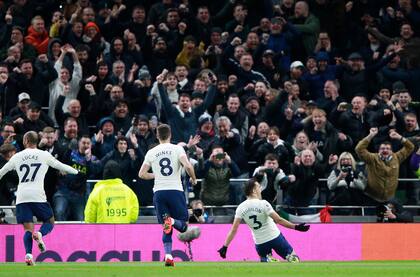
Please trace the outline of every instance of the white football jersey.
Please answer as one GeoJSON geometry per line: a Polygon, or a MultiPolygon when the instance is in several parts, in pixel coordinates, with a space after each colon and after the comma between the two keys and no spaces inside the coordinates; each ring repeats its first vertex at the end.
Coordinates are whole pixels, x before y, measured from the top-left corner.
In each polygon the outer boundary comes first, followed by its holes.
{"type": "Polygon", "coordinates": [[[164,143],[156,146],[148,151],[145,157],[144,163],[148,164],[152,169],[153,173],[155,177],[153,191],[166,190],[174,190],[183,191],[181,179],[181,173],[182,165],[180,161],[180,157],[186,156],[185,150],[181,146],[168,143],[164,143]]]}
{"type": "Polygon", "coordinates": [[[270,215],[274,211],[271,205],[266,200],[254,199],[247,199],[238,206],[235,214],[235,218],[243,219],[247,224],[250,227],[255,244],[261,244],[271,240],[279,236],[280,232],[270,215]]]}
{"type": "Polygon", "coordinates": [[[19,183],[16,195],[17,196],[16,203],[17,204],[28,202],[47,202],[47,201],[44,189],[44,179],[48,169],[50,166],[58,170],[73,174],[78,174],[77,170],[60,162],[52,156],[49,152],[31,148],[28,148],[15,154],[0,170],[0,179],[8,172],[15,169],[19,178],[19,183]]]}

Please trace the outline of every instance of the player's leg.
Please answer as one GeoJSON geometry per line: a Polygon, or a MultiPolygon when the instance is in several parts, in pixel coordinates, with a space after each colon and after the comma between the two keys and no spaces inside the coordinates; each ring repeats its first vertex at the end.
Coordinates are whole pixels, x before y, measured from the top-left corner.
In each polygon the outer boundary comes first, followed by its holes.
{"type": "Polygon", "coordinates": [[[171,217],[172,217],[172,221],[173,228],[182,233],[186,231],[188,227],[187,223],[188,221],[188,209],[184,192],[178,191],[170,191],[171,195],[171,201],[168,203],[171,217]]]}
{"type": "Polygon", "coordinates": [[[21,203],[16,206],[16,217],[17,221],[19,224],[23,224],[24,230],[23,240],[26,254],[25,257],[25,261],[28,266],[30,266],[34,265],[34,262],[32,254],[32,245],[33,247],[32,235],[34,227],[33,220],[33,215],[32,211],[30,207],[30,203],[21,203]]]}
{"type": "Polygon", "coordinates": [[[162,240],[164,248],[165,258],[165,266],[174,266],[173,260],[172,253],[172,225],[166,226],[165,221],[172,220],[169,214],[169,210],[166,199],[167,199],[166,191],[158,191],[154,193],[153,200],[158,221],[161,224],[163,224],[163,231],[162,240]]]}
{"type": "Polygon", "coordinates": [[[257,253],[258,253],[261,262],[269,262],[269,260],[267,256],[271,253],[271,248],[269,242],[265,242],[267,243],[257,244],[255,245],[257,253]]]}
{"type": "Polygon", "coordinates": [[[67,220],[69,202],[65,193],[59,190],[55,193],[53,198],[54,200],[54,214],[57,221],[63,221],[67,220]]]}
{"type": "Polygon", "coordinates": [[[33,234],[33,238],[37,243],[39,249],[41,253],[46,251],[46,247],[43,238],[45,236],[51,232],[54,226],[54,218],[52,210],[48,202],[45,203],[34,203],[34,209],[35,215],[37,219],[43,222],[38,232],[34,232],[33,234]]]}
{"type": "Polygon", "coordinates": [[[272,243],[272,247],[278,255],[282,256],[281,257],[289,262],[295,263],[300,261],[299,257],[296,254],[291,246],[281,233],[279,236],[271,241],[270,242],[272,243]]]}

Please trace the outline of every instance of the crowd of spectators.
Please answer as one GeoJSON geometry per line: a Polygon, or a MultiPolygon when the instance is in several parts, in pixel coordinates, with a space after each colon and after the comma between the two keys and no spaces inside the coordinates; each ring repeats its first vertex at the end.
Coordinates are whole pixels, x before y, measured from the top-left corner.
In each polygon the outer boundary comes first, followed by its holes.
{"type": "MultiPolygon", "coordinates": [[[[307,206],[312,204],[367,205],[386,203],[397,197],[405,204],[419,204],[419,182],[398,182],[397,178],[417,178],[419,163],[415,151],[420,141],[419,114],[420,102],[420,1],[410,0],[355,1],[339,0],[211,0],[78,0],[46,1],[10,0],[0,2],[0,108],[1,114],[0,161],[3,165],[16,152],[22,150],[22,135],[31,130],[40,133],[39,147],[80,171],[83,175],[62,175],[51,168],[45,183],[47,195],[58,220],[83,220],[86,201],[94,186],[87,179],[100,179],[105,164],[113,160],[119,165],[124,183],[134,190],[141,206],[152,205],[152,182],[138,179],[137,173],[147,151],[156,144],[155,130],[159,123],[168,123],[172,128],[172,142],[182,144],[195,164],[197,176],[204,180],[194,189],[184,178],[190,200],[199,199],[210,205],[238,204],[243,198],[241,184],[228,179],[256,176],[263,186],[263,197],[272,203],[292,206],[307,206]],[[328,182],[318,182],[319,178],[327,178],[328,182]]],[[[13,205],[17,174],[11,173],[1,181],[0,205],[13,205]]]]}

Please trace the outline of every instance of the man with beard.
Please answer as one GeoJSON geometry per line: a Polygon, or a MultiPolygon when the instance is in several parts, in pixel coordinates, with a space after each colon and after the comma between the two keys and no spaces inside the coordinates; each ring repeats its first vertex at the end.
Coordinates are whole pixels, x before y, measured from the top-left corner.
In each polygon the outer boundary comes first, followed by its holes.
{"type": "Polygon", "coordinates": [[[64,122],[64,131],[60,136],[58,142],[59,147],[63,149],[63,151],[67,151],[69,149],[73,149],[77,147],[78,133],[78,125],[77,120],[71,117],[68,117],[64,122]]]}
{"type": "Polygon", "coordinates": [[[110,117],[114,122],[115,128],[114,132],[118,135],[124,135],[127,133],[131,126],[131,116],[129,115],[128,102],[128,101],[124,99],[120,99],[115,102],[114,106],[114,110],[110,117]]]}

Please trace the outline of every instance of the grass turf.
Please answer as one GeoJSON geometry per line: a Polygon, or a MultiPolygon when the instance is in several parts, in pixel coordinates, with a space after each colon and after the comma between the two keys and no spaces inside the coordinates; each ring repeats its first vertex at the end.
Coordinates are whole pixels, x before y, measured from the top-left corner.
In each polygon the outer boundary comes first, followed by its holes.
{"type": "Polygon", "coordinates": [[[29,267],[22,263],[6,263],[0,264],[0,276],[29,276],[33,277],[40,276],[69,276],[76,277],[87,276],[91,277],[96,276],[121,276],[125,277],[132,276],[169,276],[173,277],[180,276],[185,277],[192,276],[197,277],[254,276],[262,276],[266,277],[271,276],[329,276],[333,277],[344,276],[349,276],[353,277],[364,276],[374,277],[399,276],[407,277],[412,276],[420,276],[420,261],[369,261],[367,262],[304,262],[297,264],[291,264],[283,262],[273,263],[243,262],[214,262],[210,263],[194,262],[178,262],[174,268],[164,268],[163,263],[153,262],[112,262],[90,263],[39,263],[33,267],[29,267]]]}

